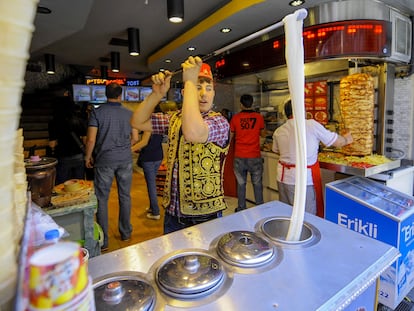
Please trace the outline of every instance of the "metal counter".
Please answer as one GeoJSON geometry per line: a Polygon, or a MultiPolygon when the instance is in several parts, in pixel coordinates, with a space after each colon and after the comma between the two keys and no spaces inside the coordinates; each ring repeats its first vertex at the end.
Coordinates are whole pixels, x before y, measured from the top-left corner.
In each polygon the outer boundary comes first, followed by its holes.
{"type": "Polygon", "coordinates": [[[136,271],[144,275],[153,285],[156,290],[157,300],[155,310],[180,310],[185,307],[195,310],[239,310],[307,310],[342,310],[368,287],[374,283],[379,275],[399,256],[398,250],[392,246],[365,236],[309,214],[305,214],[305,224],[316,228],[315,241],[307,245],[297,245],[271,242],[277,246],[279,259],[271,268],[247,272],[235,269],[225,265],[231,279],[224,292],[213,294],[201,302],[196,300],[181,302],[169,298],[156,287],[155,273],[161,259],[172,253],[190,249],[205,250],[215,255],[215,240],[220,236],[231,231],[244,230],[260,232],[260,223],[269,218],[279,217],[290,218],[291,207],[275,200],[247,210],[176,232],[93,258],[89,262],[89,272],[94,281],[108,274],[123,271],[136,271]]]}

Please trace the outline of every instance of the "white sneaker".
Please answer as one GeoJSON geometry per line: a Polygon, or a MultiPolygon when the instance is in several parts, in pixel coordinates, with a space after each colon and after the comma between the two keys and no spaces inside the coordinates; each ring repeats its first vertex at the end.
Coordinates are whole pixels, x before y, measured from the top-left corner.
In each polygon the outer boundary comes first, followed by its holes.
{"type": "Polygon", "coordinates": [[[147,218],[155,220],[159,220],[160,219],[160,215],[153,215],[152,213],[148,213],[147,216],[147,218]]]}

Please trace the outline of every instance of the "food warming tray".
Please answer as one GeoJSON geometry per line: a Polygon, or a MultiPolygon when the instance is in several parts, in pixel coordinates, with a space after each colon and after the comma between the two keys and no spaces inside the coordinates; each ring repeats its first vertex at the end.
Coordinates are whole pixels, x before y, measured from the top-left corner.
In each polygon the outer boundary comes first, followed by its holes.
{"type": "Polygon", "coordinates": [[[390,170],[400,167],[401,163],[401,160],[393,160],[393,161],[374,166],[367,168],[358,168],[350,166],[324,162],[320,162],[320,167],[329,170],[346,174],[351,175],[366,177],[384,172],[390,170]]]}
{"type": "Polygon", "coordinates": [[[94,280],[106,274],[124,270],[137,271],[146,275],[156,289],[156,305],[154,310],[182,310],[186,308],[205,311],[216,310],[342,310],[368,287],[372,286],[378,277],[399,255],[398,250],[389,245],[362,235],[312,215],[305,214],[305,223],[309,224],[306,228],[317,228],[318,238],[303,247],[299,245],[285,247],[282,242],[277,244],[279,262],[255,273],[239,273],[240,268],[231,270],[229,264],[222,261],[227,282],[216,292],[210,294],[206,297],[182,300],[169,297],[157,287],[155,277],[160,266],[171,253],[175,256],[181,252],[187,252],[192,249],[204,250],[218,259],[215,247],[217,238],[233,231],[258,231],[264,221],[276,217],[283,219],[290,217],[291,207],[278,201],[274,201],[198,225],[96,257],[89,259],[89,272],[94,280]]]}

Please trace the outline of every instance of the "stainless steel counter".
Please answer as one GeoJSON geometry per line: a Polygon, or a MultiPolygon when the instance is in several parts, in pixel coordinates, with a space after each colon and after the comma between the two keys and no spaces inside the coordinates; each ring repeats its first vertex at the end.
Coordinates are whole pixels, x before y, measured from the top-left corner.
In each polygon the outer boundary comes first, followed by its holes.
{"type": "Polygon", "coordinates": [[[93,258],[89,262],[89,272],[94,281],[108,274],[123,271],[136,271],[144,276],[156,289],[157,300],[155,310],[178,310],[186,306],[194,310],[250,310],[330,310],[341,310],[370,285],[374,283],[379,274],[400,255],[397,249],[384,243],[367,237],[312,215],[305,214],[305,225],[315,229],[313,243],[294,244],[271,242],[277,246],[278,259],[268,269],[248,270],[238,269],[224,263],[224,267],[228,274],[228,280],[221,291],[200,300],[178,301],[167,296],[159,291],[155,279],[156,270],[167,255],[188,249],[204,250],[218,258],[215,248],[218,237],[231,231],[243,230],[256,231],[261,235],[260,225],[263,220],[280,217],[289,219],[292,208],[278,201],[274,201],[228,216],[106,254],[93,258]]]}

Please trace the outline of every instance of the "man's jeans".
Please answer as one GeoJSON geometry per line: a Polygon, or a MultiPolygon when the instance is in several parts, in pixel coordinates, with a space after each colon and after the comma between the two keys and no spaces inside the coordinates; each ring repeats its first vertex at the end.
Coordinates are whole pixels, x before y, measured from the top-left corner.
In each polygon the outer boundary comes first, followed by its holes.
{"type": "Polygon", "coordinates": [[[196,217],[198,216],[190,217],[181,217],[173,216],[167,212],[165,213],[164,224],[164,234],[166,234],[180,230],[195,225],[214,219],[222,217],[222,211],[212,215],[206,216],[202,216],[196,217]]]}
{"type": "Polygon", "coordinates": [[[115,176],[117,185],[119,206],[118,227],[122,240],[130,237],[132,230],[132,226],[130,221],[131,207],[131,200],[130,193],[132,181],[132,163],[122,164],[112,167],[95,167],[95,174],[94,183],[95,193],[98,201],[97,220],[98,223],[102,228],[104,235],[104,240],[103,247],[108,246],[108,199],[114,176],[115,176]]]}
{"type": "Polygon", "coordinates": [[[162,160],[158,160],[160,161],[146,162],[142,162],[142,166],[147,186],[147,188],[150,204],[150,210],[153,215],[158,215],[160,214],[157,195],[156,182],[156,176],[158,172],[158,170],[161,164],[162,160]]]}
{"type": "Polygon", "coordinates": [[[237,182],[237,186],[238,204],[237,211],[241,210],[246,209],[246,189],[247,173],[250,173],[251,181],[253,185],[255,200],[256,205],[263,204],[263,187],[262,183],[263,169],[263,158],[234,158],[234,172],[237,182]]]}

